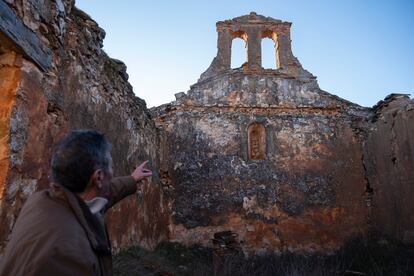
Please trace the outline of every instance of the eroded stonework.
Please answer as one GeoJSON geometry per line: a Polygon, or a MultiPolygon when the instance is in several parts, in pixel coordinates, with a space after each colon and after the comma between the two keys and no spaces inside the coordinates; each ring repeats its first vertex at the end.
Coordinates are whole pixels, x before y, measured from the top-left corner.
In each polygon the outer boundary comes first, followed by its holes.
{"type": "Polygon", "coordinates": [[[412,210],[414,210],[414,203],[413,199],[414,193],[414,100],[403,94],[391,94],[377,104],[374,108],[375,115],[365,143],[366,157],[366,175],[372,189],[373,208],[372,213],[374,228],[378,231],[406,243],[414,244],[414,218],[412,210]]]}
{"type": "Polygon", "coordinates": [[[0,250],[4,246],[22,205],[31,193],[48,187],[50,147],[71,128],[94,128],[104,133],[112,143],[115,174],[128,174],[138,162],[148,159],[154,172],[152,180],[110,212],[107,219],[114,251],[137,243],[151,249],[162,239],[213,247],[213,240],[224,235],[232,238],[233,245],[247,253],[291,251],[306,252],[335,250],[351,237],[366,234],[375,229],[406,242],[414,242],[414,219],[412,215],[414,142],[414,103],[407,95],[393,94],[373,108],[362,107],[321,90],[315,77],[303,68],[291,50],[290,23],[258,15],[254,13],[217,23],[218,53],[209,67],[187,93],[178,93],[174,102],[149,110],[144,101],[134,96],[124,64],[107,56],[102,48],[105,32],[86,14],[75,7],[73,0],[40,1],[36,0],[19,1],[7,0],[0,14],[7,21],[0,21],[0,162],[0,250]],[[233,38],[241,38],[247,43],[247,61],[240,68],[230,69],[231,46],[233,38]],[[276,70],[263,69],[261,65],[261,41],[270,37],[275,43],[276,70]],[[20,22],[11,26],[8,22],[20,22]]]}
{"type": "Polygon", "coordinates": [[[49,164],[52,146],[69,130],[75,128],[92,128],[104,133],[112,144],[112,152],[115,176],[129,174],[140,161],[148,160],[155,173],[151,183],[144,185],[136,195],[129,197],[107,214],[109,231],[114,249],[117,250],[138,242],[150,249],[167,236],[167,218],[164,213],[162,196],[158,187],[158,156],[157,149],[158,139],[155,127],[143,100],[135,97],[126,72],[126,67],[121,61],[110,58],[102,49],[105,32],[86,14],[75,7],[73,0],[40,1],[36,0],[20,1],[8,0],[6,4],[1,0],[0,26],[10,21],[18,23],[10,25],[7,33],[3,33],[0,27],[0,107],[0,189],[1,193],[0,224],[0,248],[3,248],[20,210],[28,196],[34,192],[48,187],[49,179],[49,164]],[[13,34],[12,38],[7,37],[9,33],[13,34]]]}
{"type": "Polygon", "coordinates": [[[163,188],[171,207],[170,238],[186,244],[199,243],[210,246],[215,232],[231,231],[237,235],[241,248],[246,252],[254,252],[334,250],[343,244],[347,239],[357,235],[365,235],[372,225],[372,189],[365,165],[370,162],[365,149],[375,113],[372,109],[362,107],[330,94],[320,89],[314,76],[304,69],[292,53],[290,43],[290,23],[252,14],[217,23],[218,41],[218,53],[210,66],[186,94],[178,94],[175,102],[153,109],[154,118],[161,133],[160,164],[163,188]],[[230,69],[231,43],[236,36],[245,39],[248,49],[247,62],[240,68],[230,69]],[[275,54],[278,62],[276,70],[262,69],[261,64],[261,38],[271,37],[275,44],[275,54]]]}

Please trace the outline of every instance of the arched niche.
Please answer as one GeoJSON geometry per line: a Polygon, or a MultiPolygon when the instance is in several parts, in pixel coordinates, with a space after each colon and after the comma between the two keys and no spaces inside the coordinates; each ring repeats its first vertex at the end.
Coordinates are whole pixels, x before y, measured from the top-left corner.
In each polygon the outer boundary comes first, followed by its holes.
{"type": "Polygon", "coordinates": [[[251,160],[264,160],[265,156],[265,130],[264,126],[260,123],[255,122],[255,123],[250,124],[247,130],[248,134],[248,159],[251,160]]]}
{"type": "Polygon", "coordinates": [[[240,31],[231,32],[232,39],[231,54],[231,68],[233,69],[241,67],[248,62],[248,37],[246,32],[239,30],[240,31]]]}
{"type": "Polygon", "coordinates": [[[278,35],[274,31],[266,29],[266,30],[262,31],[261,38],[262,36],[262,44],[261,42],[262,50],[262,63],[264,68],[275,69],[276,69],[280,68],[279,49],[278,35]]]}

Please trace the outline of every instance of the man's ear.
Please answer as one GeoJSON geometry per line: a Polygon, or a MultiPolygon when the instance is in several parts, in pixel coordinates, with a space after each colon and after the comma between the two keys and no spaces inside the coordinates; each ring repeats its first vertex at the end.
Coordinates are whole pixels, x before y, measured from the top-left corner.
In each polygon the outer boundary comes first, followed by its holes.
{"type": "Polygon", "coordinates": [[[93,181],[99,189],[102,188],[102,182],[104,178],[104,173],[102,169],[98,169],[94,171],[92,175],[92,179],[93,181]]]}

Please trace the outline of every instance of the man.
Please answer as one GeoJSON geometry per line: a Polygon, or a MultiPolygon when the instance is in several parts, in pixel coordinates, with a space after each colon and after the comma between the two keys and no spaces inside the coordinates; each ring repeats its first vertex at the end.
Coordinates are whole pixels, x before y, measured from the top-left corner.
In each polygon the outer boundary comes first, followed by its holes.
{"type": "Polygon", "coordinates": [[[51,164],[51,170],[52,180],[50,189],[34,193],[27,201],[21,211],[12,231],[11,237],[0,265],[0,275],[112,275],[112,262],[111,249],[103,219],[103,213],[120,200],[136,191],[138,182],[152,175],[151,171],[144,168],[147,161],[143,163],[134,170],[130,176],[112,179],[112,159],[110,153],[110,145],[102,134],[91,130],[76,130],[71,132],[60,142],[56,146],[53,153],[51,164]]]}

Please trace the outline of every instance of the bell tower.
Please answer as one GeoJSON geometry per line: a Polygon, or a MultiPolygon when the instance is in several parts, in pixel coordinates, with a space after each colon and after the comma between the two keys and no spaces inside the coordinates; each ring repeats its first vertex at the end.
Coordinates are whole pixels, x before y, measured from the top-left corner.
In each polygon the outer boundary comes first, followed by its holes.
{"type": "Polygon", "coordinates": [[[314,78],[310,73],[303,69],[297,58],[292,54],[290,32],[291,23],[267,17],[251,12],[250,14],[234,18],[231,20],[220,21],[216,23],[216,27],[218,36],[217,45],[217,54],[210,66],[201,76],[199,81],[203,81],[220,74],[225,73],[231,70],[231,59],[232,41],[236,38],[240,38],[245,41],[247,50],[247,58],[246,63],[241,67],[245,73],[252,74],[271,73],[288,75],[289,77],[300,78],[314,78]],[[275,49],[275,56],[276,70],[264,69],[262,65],[261,43],[263,38],[269,38],[273,41],[275,49]]]}

